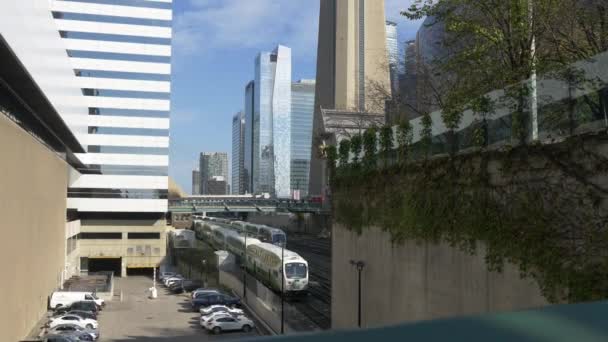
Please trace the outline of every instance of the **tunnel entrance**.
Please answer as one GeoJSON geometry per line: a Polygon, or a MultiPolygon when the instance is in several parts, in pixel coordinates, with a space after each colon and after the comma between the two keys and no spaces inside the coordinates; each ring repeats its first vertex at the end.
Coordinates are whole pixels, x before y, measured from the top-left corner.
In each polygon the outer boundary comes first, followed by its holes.
{"type": "Polygon", "coordinates": [[[121,268],[122,262],[121,258],[88,258],[88,270],[89,274],[97,272],[110,271],[114,273],[114,276],[118,277],[122,276],[121,272],[121,268]]]}

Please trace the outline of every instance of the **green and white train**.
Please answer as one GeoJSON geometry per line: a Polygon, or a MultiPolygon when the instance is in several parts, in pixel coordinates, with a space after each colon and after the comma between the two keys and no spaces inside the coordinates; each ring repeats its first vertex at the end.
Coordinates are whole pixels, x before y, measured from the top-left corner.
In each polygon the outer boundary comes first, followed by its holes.
{"type": "Polygon", "coordinates": [[[217,250],[225,250],[237,256],[240,260],[244,260],[245,246],[246,242],[246,255],[245,268],[256,278],[275,291],[280,292],[283,286],[285,292],[293,295],[304,293],[308,287],[309,274],[307,261],[294,252],[273,244],[263,242],[250,236],[245,237],[245,233],[235,229],[226,228],[211,222],[204,222],[195,225],[195,231],[198,238],[208,242],[217,250]],[[280,259],[283,252],[284,260],[280,259]]]}

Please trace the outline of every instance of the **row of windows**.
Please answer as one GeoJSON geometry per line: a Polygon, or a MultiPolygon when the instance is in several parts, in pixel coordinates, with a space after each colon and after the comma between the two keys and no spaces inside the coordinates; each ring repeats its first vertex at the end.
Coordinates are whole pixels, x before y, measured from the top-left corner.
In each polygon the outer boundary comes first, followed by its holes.
{"type": "Polygon", "coordinates": [[[170,75],[141,73],[109,71],[97,70],[79,69],[75,69],[76,76],[90,77],[95,78],[104,78],[117,79],[132,80],[155,81],[161,81],[170,82],[170,75]]]}
{"type": "Polygon", "coordinates": [[[89,108],[89,115],[117,116],[134,117],[139,117],[162,118],[168,118],[171,112],[167,111],[162,111],[140,110],[121,109],[101,108],[89,108]]]}
{"type": "MultiPolygon", "coordinates": [[[[78,234],[76,238],[80,240],[95,240],[99,239],[108,240],[121,240],[123,234],[119,232],[91,232],[89,233],[82,233],[78,234]]],[[[127,239],[160,239],[161,237],[160,233],[154,232],[141,232],[133,233],[129,232],[127,235],[127,239]]]]}
{"type": "Polygon", "coordinates": [[[165,137],[169,136],[169,129],[156,129],[134,128],[110,127],[91,127],[91,125],[88,129],[88,134],[98,134],[121,135],[148,136],[165,137]]]}
{"type": "Polygon", "coordinates": [[[166,190],[133,189],[107,189],[85,188],[68,188],[68,197],[73,198],[101,198],[124,199],[168,199],[168,191],[166,190]]]}
{"type": "Polygon", "coordinates": [[[146,44],[167,45],[171,45],[171,38],[146,37],[142,36],[121,35],[115,34],[98,33],[80,32],[64,31],[60,31],[60,35],[64,38],[79,39],[94,40],[103,41],[120,42],[137,43],[146,44]]]}
{"type": "Polygon", "coordinates": [[[168,176],[168,166],[142,166],[120,165],[91,165],[85,169],[79,169],[80,174],[107,175],[129,175],[152,176],[168,176]]]}
{"type": "Polygon", "coordinates": [[[72,50],[67,50],[70,57],[81,58],[101,59],[106,60],[130,61],[141,62],[164,63],[171,64],[171,57],[169,56],[138,55],[138,54],[115,53],[105,52],[90,51],[72,50]]]}
{"type": "Polygon", "coordinates": [[[169,148],[140,147],[134,147],[112,146],[87,145],[87,152],[92,153],[120,154],[126,154],[149,155],[163,155],[165,156],[169,154],[169,148]]]}
{"type": "Polygon", "coordinates": [[[167,3],[150,1],[151,0],[61,0],[63,1],[74,2],[99,4],[114,5],[128,6],[137,7],[153,8],[162,9],[172,9],[172,2],[167,3]]]}

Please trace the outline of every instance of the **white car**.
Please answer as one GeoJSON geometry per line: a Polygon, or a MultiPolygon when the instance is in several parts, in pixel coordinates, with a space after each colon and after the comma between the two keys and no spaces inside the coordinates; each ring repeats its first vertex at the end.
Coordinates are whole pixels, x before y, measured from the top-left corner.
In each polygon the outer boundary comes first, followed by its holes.
{"type": "Polygon", "coordinates": [[[173,282],[181,280],[185,279],[184,278],[184,277],[180,275],[176,275],[178,276],[174,276],[167,278],[165,278],[163,282],[165,286],[169,286],[170,283],[173,282]]]}
{"type": "Polygon", "coordinates": [[[200,308],[200,312],[202,316],[206,316],[217,312],[226,312],[235,315],[244,315],[243,309],[233,308],[223,305],[210,305],[212,306],[204,307],[200,308]]]}
{"type": "Polygon", "coordinates": [[[86,334],[90,336],[94,341],[99,338],[99,334],[98,330],[82,328],[82,327],[72,324],[63,324],[47,330],[47,334],[50,335],[74,334],[86,334]]]}
{"type": "Polygon", "coordinates": [[[98,323],[96,320],[84,318],[76,315],[63,315],[50,320],[48,325],[51,329],[55,327],[60,325],[71,324],[76,325],[82,328],[89,329],[98,329],[98,323]]]}
{"type": "Polygon", "coordinates": [[[207,330],[215,334],[219,334],[224,331],[230,331],[241,330],[245,332],[251,331],[255,326],[253,322],[245,316],[235,317],[229,315],[223,315],[217,318],[213,318],[207,321],[204,326],[207,330]]]}
{"type": "Polygon", "coordinates": [[[229,317],[234,318],[237,316],[231,314],[227,312],[215,312],[210,314],[201,316],[200,319],[200,323],[201,327],[206,328],[206,323],[210,321],[210,320],[217,319],[225,317],[229,317]]]}

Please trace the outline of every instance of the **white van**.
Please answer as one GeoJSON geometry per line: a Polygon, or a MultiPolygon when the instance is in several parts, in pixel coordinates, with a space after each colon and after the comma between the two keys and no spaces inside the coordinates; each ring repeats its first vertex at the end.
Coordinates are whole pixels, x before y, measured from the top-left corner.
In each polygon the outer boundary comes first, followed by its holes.
{"type": "Polygon", "coordinates": [[[79,301],[94,301],[99,306],[103,306],[104,300],[97,297],[94,293],[88,292],[75,292],[61,291],[57,291],[52,293],[49,304],[51,309],[57,309],[58,307],[62,307],[69,306],[73,303],[79,301]]]}

